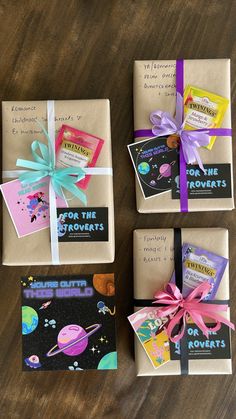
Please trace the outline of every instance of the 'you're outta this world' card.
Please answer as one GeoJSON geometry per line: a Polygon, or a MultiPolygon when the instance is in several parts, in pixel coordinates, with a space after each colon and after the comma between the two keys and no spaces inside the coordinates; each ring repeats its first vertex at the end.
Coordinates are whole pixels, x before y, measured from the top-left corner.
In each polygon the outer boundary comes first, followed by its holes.
{"type": "Polygon", "coordinates": [[[52,276],[23,277],[21,280],[22,296],[22,367],[24,371],[47,370],[77,370],[96,369],[100,370],[117,369],[116,335],[115,328],[115,291],[114,274],[92,274],[94,275],[52,276]]]}
{"type": "Polygon", "coordinates": [[[146,199],[171,190],[171,175],[173,166],[176,165],[178,159],[177,148],[178,144],[177,137],[173,136],[157,137],[140,141],[129,145],[128,148],[130,155],[137,177],[141,189],[144,197],[146,199]]]}

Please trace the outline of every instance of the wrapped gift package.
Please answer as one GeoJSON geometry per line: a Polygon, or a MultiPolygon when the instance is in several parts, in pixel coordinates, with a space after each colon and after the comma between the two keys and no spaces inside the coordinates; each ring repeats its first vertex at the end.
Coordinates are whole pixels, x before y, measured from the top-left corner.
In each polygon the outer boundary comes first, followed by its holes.
{"type": "MultiPolygon", "coordinates": [[[[136,305],[135,312],[146,305],[142,301],[153,301],[153,297],[155,292],[163,289],[164,285],[169,282],[174,269],[174,229],[145,229],[134,231],[134,300],[136,305]]],[[[220,228],[197,228],[195,229],[185,228],[181,230],[182,243],[189,243],[207,250],[228,259],[229,255],[228,246],[228,230],[220,228]]],[[[135,360],[138,376],[181,375],[180,360],[171,360],[155,370],[137,337],[135,335],[135,360]]],[[[231,368],[232,364],[231,355],[226,359],[194,359],[188,359],[188,374],[194,375],[215,374],[231,374],[231,368]]],[[[229,266],[227,265],[215,298],[218,302],[220,300],[229,301],[229,266]]],[[[230,314],[229,309],[221,315],[229,319],[230,314]]],[[[230,333],[229,335],[229,347],[230,345],[230,333]]]]}
{"type": "MultiPolygon", "coordinates": [[[[134,66],[134,128],[135,132],[139,130],[151,130],[150,114],[157,110],[168,112],[172,115],[175,115],[176,101],[176,61],[171,60],[161,61],[135,61],[134,66]]],[[[230,59],[205,59],[203,60],[184,60],[184,88],[188,85],[199,88],[228,99],[229,103],[222,122],[221,127],[231,129],[230,80],[230,59]]],[[[173,199],[170,190],[145,200],[139,184],[136,177],[136,196],[137,210],[141,213],[155,213],[180,212],[180,199],[173,199]]],[[[232,143],[232,138],[229,136],[218,136],[211,150],[201,147],[199,153],[203,164],[230,164],[229,173],[229,179],[231,176],[231,190],[233,190],[232,143]]],[[[234,206],[233,192],[230,197],[228,196],[224,198],[220,197],[195,199],[189,199],[188,206],[189,211],[233,210],[234,206]]],[[[143,140],[148,137],[142,137],[136,135],[135,142],[143,140]]]]}
{"type": "MultiPolygon", "coordinates": [[[[2,102],[3,154],[3,171],[12,171],[18,169],[16,162],[17,158],[32,160],[31,149],[31,142],[36,139],[46,143],[45,137],[36,120],[40,121],[47,130],[47,101],[29,101],[19,102],[20,101],[2,102]]],[[[85,193],[87,197],[87,207],[97,208],[104,207],[108,208],[108,240],[104,241],[59,242],[60,264],[106,263],[114,261],[114,220],[113,197],[113,180],[111,175],[92,175],[85,193]]],[[[112,168],[111,138],[110,127],[110,107],[109,100],[60,100],[54,102],[55,112],[55,121],[56,133],[64,124],[101,138],[104,142],[95,167],[106,168],[112,168]]],[[[47,265],[52,263],[50,244],[50,234],[49,227],[18,239],[12,220],[4,203],[3,206],[3,265],[47,265]]],[[[68,201],[69,208],[84,207],[78,198],[73,198],[68,201]]],[[[4,177],[3,182],[11,180],[4,177]]]]}

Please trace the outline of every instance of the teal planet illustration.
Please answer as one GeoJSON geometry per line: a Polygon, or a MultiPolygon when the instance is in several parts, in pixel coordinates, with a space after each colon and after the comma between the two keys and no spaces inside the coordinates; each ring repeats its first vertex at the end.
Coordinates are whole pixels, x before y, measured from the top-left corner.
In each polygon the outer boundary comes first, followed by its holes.
{"type": "Polygon", "coordinates": [[[150,165],[146,162],[142,162],[138,165],[138,169],[139,173],[144,175],[148,173],[149,173],[150,169],[150,165]]]}
{"type": "Polygon", "coordinates": [[[38,321],[39,321],[37,312],[31,307],[29,306],[22,306],[22,334],[25,335],[32,333],[37,327],[38,325],[38,321]]]}
{"type": "Polygon", "coordinates": [[[102,358],[99,363],[97,368],[98,370],[111,369],[117,369],[117,352],[111,352],[102,357],[102,358]]]}

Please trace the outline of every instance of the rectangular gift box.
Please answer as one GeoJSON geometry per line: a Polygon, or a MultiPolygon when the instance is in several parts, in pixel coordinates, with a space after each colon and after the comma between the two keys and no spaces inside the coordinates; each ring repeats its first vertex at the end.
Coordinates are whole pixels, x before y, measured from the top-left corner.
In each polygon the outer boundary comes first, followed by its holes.
{"type": "MultiPolygon", "coordinates": [[[[37,123],[36,118],[47,127],[47,101],[12,101],[2,103],[3,151],[3,171],[12,171],[20,168],[16,167],[17,158],[32,160],[31,149],[31,142],[37,138],[46,144],[46,140],[37,123]]],[[[87,207],[108,207],[108,241],[70,242],[59,242],[60,264],[101,263],[108,263],[114,261],[114,219],[113,196],[113,180],[111,175],[92,175],[88,187],[85,192],[87,196],[87,207]]],[[[55,124],[57,132],[63,124],[65,124],[103,139],[104,143],[95,167],[112,168],[112,162],[110,120],[110,104],[108,99],[100,100],[60,100],[54,102],[55,110],[55,124]]],[[[3,265],[47,265],[52,263],[50,244],[50,233],[48,228],[18,239],[12,220],[4,203],[3,205],[3,265]]],[[[84,207],[78,199],[73,199],[69,201],[69,207],[84,207]]],[[[11,180],[4,178],[4,182],[11,180]]]]}
{"type": "MultiPolygon", "coordinates": [[[[168,283],[174,270],[174,229],[144,229],[134,231],[134,298],[138,306],[138,300],[152,300],[155,292],[163,289],[164,284],[168,283]]],[[[181,229],[182,243],[186,242],[195,245],[222,256],[229,259],[228,240],[228,230],[221,228],[185,228],[181,229]]],[[[135,360],[138,376],[181,375],[180,360],[172,360],[156,369],[152,365],[136,335],[135,337],[135,360]]],[[[188,364],[189,369],[188,372],[191,375],[224,374],[232,374],[232,359],[189,359],[188,364]]],[[[228,263],[215,298],[217,300],[229,300],[229,268],[228,263]]],[[[229,308],[226,313],[220,315],[230,318],[229,308]]],[[[135,307],[135,311],[139,310],[141,307],[135,307]]]]}
{"type": "MultiPolygon", "coordinates": [[[[171,60],[158,61],[135,61],[134,66],[134,130],[152,129],[152,127],[149,117],[151,112],[158,110],[166,111],[173,115],[175,114],[176,88],[176,61],[171,60]]],[[[221,127],[224,128],[231,128],[231,106],[230,99],[231,95],[230,82],[230,59],[204,59],[202,60],[184,60],[184,86],[191,85],[219,95],[227,98],[229,102],[221,127]]],[[[137,210],[141,213],[155,213],[176,212],[180,212],[180,200],[171,198],[171,190],[148,199],[145,199],[140,188],[137,178],[136,179],[136,200],[137,210]]],[[[212,149],[210,150],[204,148],[198,149],[203,164],[231,164],[231,175],[232,195],[233,193],[232,137],[217,137],[212,149]]],[[[231,198],[189,199],[188,203],[190,211],[232,210],[234,207],[234,201],[233,196],[231,198]]],[[[135,138],[135,142],[143,140],[145,138],[135,138]]]]}

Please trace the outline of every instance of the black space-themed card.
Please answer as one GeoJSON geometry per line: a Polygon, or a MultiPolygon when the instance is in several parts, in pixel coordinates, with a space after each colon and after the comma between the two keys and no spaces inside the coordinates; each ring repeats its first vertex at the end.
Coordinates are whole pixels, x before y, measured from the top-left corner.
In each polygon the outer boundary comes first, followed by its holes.
{"type": "Polygon", "coordinates": [[[114,274],[103,274],[54,276],[30,276],[21,278],[22,298],[22,367],[24,371],[70,370],[74,371],[90,369],[104,370],[117,368],[116,336],[115,325],[115,291],[114,274]]]}
{"type": "Polygon", "coordinates": [[[106,207],[67,208],[57,208],[57,220],[58,242],[77,242],[100,241],[108,241],[108,208],[106,207]]]}
{"type": "Polygon", "coordinates": [[[178,140],[176,136],[167,136],[163,137],[156,137],[151,139],[147,139],[128,145],[128,148],[136,174],[144,197],[146,199],[171,190],[171,175],[173,166],[177,163],[178,157],[178,140]]]}
{"type": "MultiPolygon", "coordinates": [[[[186,329],[186,337],[187,353],[188,359],[192,360],[197,359],[230,359],[231,357],[230,332],[229,327],[222,323],[220,330],[213,332],[209,332],[208,339],[196,324],[187,324],[186,329]]],[[[179,342],[175,343],[170,341],[170,346],[171,360],[175,360],[180,359],[180,354],[181,350],[179,342]]],[[[215,324],[207,323],[207,327],[213,328],[215,324]]],[[[178,332],[178,327],[176,327],[173,333],[178,332]]]]}

